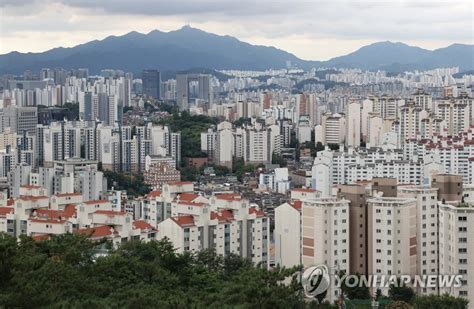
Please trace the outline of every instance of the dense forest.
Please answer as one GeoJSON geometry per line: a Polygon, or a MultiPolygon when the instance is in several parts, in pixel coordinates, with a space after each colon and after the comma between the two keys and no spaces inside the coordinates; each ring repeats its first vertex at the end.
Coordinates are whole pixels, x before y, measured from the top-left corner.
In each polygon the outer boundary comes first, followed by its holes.
{"type": "MultiPolygon", "coordinates": [[[[111,249],[106,242],[92,242],[84,236],[69,234],[54,236],[49,240],[36,241],[23,235],[19,240],[0,232],[0,308],[187,308],[338,308],[334,305],[326,304],[319,305],[314,301],[304,300],[301,285],[294,280],[287,280],[298,270],[275,268],[269,271],[265,266],[254,265],[248,260],[232,255],[225,258],[208,249],[200,252],[178,254],[167,240],[144,242],[135,241],[123,243],[119,249],[111,249]],[[109,250],[106,255],[97,255],[105,249],[109,250]]],[[[433,309],[454,308],[467,309],[467,300],[446,295],[438,296],[418,296],[408,287],[395,288],[391,286],[388,297],[379,296],[383,308],[428,308],[433,309]]],[[[370,292],[364,288],[351,289],[343,287],[347,298],[364,298],[364,300],[347,300],[346,305],[352,308],[371,308],[370,292]]]]}
{"type": "Polygon", "coordinates": [[[218,308],[239,306],[243,308],[284,308],[299,307],[303,304],[298,292],[300,287],[296,284],[287,286],[280,283],[282,279],[295,271],[279,269],[270,271],[263,267],[254,266],[248,261],[236,256],[223,258],[212,251],[205,251],[195,254],[177,254],[169,242],[165,241],[139,242],[124,243],[119,249],[110,251],[108,255],[103,257],[95,257],[97,245],[83,237],[69,234],[54,237],[50,240],[36,241],[26,237],[19,242],[14,238],[0,233],[0,308],[31,308],[44,307],[69,308],[73,307],[84,308],[218,308]]]}

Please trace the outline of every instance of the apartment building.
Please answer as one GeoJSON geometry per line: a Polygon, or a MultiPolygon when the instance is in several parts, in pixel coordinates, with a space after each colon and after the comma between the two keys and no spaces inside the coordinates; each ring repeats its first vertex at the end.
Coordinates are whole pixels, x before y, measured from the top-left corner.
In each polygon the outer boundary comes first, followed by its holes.
{"type": "MultiPolygon", "coordinates": [[[[427,186],[416,186],[398,186],[398,198],[412,198],[416,199],[417,219],[417,274],[422,275],[439,275],[438,264],[438,193],[438,189],[427,186]]],[[[438,288],[419,288],[417,292],[424,294],[433,294],[438,292],[438,288]]]]}
{"type": "Polygon", "coordinates": [[[248,258],[255,263],[262,263],[267,266],[269,259],[269,243],[270,239],[269,220],[262,211],[250,206],[248,200],[243,199],[237,194],[231,193],[227,194],[219,194],[211,197],[208,202],[197,200],[192,196],[186,197],[186,201],[179,199],[173,203],[172,216],[158,224],[159,238],[167,237],[173,244],[178,252],[191,251],[197,251],[203,249],[214,249],[219,254],[226,256],[232,253],[248,258]]]}
{"type": "Polygon", "coordinates": [[[440,289],[440,293],[448,293],[453,296],[467,298],[470,304],[474,303],[474,243],[472,239],[472,231],[474,219],[474,205],[465,203],[447,203],[439,202],[439,271],[441,274],[462,275],[461,287],[444,287],[440,289]]]}
{"type": "MultiPolygon", "coordinates": [[[[376,196],[367,200],[368,206],[368,269],[369,274],[378,275],[415,275],[417,272],[417,254],[418,250],[417,237],[417,206],[416,199],[412,198],[384,197],[376,196]]],[[[382,288],[382,293],[387,293],[389,288],[382,288]]]]}
{"type": "MultiPolygon", "coordinates": [[[[316,199],[308,199],[302,201],[301,214],[302,264],[306,267],[324,264],[329,268],[332,275],[339,271],[348,272],[350,263],[350,250],[349,243],[350,239],[349,212],[349,200],[333,198],[320,198],[316,199]]],[[[331,302],[335,300],[339,297],[339,291],[335,288],[334,281],[332,281],[326,298],[331,302]]]]}

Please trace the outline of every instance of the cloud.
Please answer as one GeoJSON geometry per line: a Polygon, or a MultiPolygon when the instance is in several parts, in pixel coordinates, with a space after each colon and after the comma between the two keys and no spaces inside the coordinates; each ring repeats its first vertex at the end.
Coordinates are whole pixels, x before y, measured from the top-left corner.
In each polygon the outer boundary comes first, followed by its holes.
{"type": "Polygon", "coordinates": [[[1,6],[0,32],[1,38],[0,53],[12,50],[37,51],[59,46],[71,46],[93,39],[100,39],[110,35],[119,35],[131,31],[148,32],[155,29],[167,31],[176,29],[186,24],[211,32],[223,35],[227,34],[257,44],[272,45],[308,59],[321,59],[349,52],[364,44],[382,40],[402,41],[429,48],[441,47],[456,42],[473,44],[474,34],[473,13],[474,5],[472,1],[462,0],[449,1],[407,0],[376,1],[370,0],[236,0],[102,0],[3,0],[1,6]]]}

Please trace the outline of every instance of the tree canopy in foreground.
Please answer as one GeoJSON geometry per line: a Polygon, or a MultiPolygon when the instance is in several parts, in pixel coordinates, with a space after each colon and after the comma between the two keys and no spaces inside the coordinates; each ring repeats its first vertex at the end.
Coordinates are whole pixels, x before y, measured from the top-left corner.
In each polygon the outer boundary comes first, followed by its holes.
{"type": "MultiPolygon", "coordinates": [[[[169,308],[336,308],[332,304],[318,305],[314,302],[305,302],[300,284],[284,278],[289,278],[298,270],[276,268],[271,270],[253,265],[250,261],[234,255],[225,258],[210,250],[206,250],[196,253],[177,253],[168,240],[145,242],[135,241],[123,243],[119,249],[111,249],[106,256],[97,256],[98,248],[108,247],[107,243],[92,242],[84,236],[69,234],[55,236],[48,240],[36,241],[29,237],[22,236],[19,240],[0,232],[0,308],[169,308]]],[[[452,308],[463,309],[467,308],[467,300],[446,295],[410,297],[411,304],[400,301],[410,307],[421,308],[452,308]]],[[[365,291],[353,291],[345,296],[364,297],[369,296],[365,291]]],[[[370,308],[370,300],[366,300],[367,306],[361,305],[357,308],[370,308]]]]}
{"type": "Polygon", "coordinates": [[[248,261],[236,256],[222,257],[217,255],[212,251],[203,251],[196,254],[177,254],[168,241],[136,242],[125,243],[118,249],[111,251],[109,255],[97,258],[94,253],[97,245],[83,237],[69,234],[54,237],[50,240],[36,241],[26,237],[19,242],[14,238],[0,233],[0,308],[22,307],[27,308],[43,307],[134,308],[219,308],[226,307],[257,308],[287,308],[303,306],[298,284],[283,285],[281,281],[295,270],[279,269],[270,271],[263,267],[254,266],[248,261]]]}

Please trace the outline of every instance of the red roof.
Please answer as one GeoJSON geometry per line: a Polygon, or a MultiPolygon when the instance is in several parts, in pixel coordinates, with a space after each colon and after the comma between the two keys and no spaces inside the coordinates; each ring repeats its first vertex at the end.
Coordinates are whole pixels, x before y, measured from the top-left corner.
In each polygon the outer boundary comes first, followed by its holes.
{"type": "Polygon", "coordinates": [[[114,228],[109,226],[105,225],[103,226],[96,226],[98,227],[80,229],[75,232],[78,234],[85,235],[89,237],[104,237],[112,235],[114,232],[114,228]]]}
{"type": "Polygon", "coordinates": [[[263,211],[262,210],[258,210],[254,207],[250,208],[249,209],[249,214],[253,214],[255,213],[257,217],[261,217],[265,215],[263,211]]]}
{"type": "Polygon", "coordinates": [[[51,236],[50,234],[37,234],[31,238],[36,241],[47,240],[48,240],[52,237],[51,236]]]}
{"type": "Polygon", "coordinates": [[[211,220],[215,220],[216,219],[220,222],[228,222],[233,220],[234,218],[233,214],[231,210],[222,210],[218,212],[211,212],[211,220]]]}
{"type": "Polygon", "coordinates": [[[101,214],[113,216],[115,215],[120,216],[126,215],[127,214],[126,212],[118,211],[101,210],[98,210],[93,213],[97,214],[101,214]]]}
{"type": "Polygon", "coordinates": [[[193,216],[189,215],[187,215],[183,216],[171,217],[171,221],[172,220],[176,223],[181,226],[190,226],[194,225],[194,220],[193,216]]]}
{"type": "Polygon", "coordinates": [[[7,206],[12,206],[14,204],[14,200],[15,199],[11,198],[7,200],[7,206]]]}
{"type": "Polygon", "coordinates": [[[291,202],[290,205],[293,206],[293,208],[298,209],[296,210],[300,210],[302,206],[302,201],[298,200],[294,200],[292,205],[291,202]]]}
{"type": "Polygon", "coordinates": [[[19,196],[19,199],[26,201],[31,200],[31,201],[35,201],[43,199],[48,199],[48,197],[46,196],[28,196],[23,195],[19,196]]]}
{"type": "Polygon", "coordinates": [[[8,215],[6,214],[14,213],[14,208],[12,207],[0,207],[0,216],[3,216],[1,217],[8,215]]]}
{"type": "Polygon", "coordinates": [[[145,221],[141,220],[136,220],[138,221],[134,221],[133,224],[134,228],[138,229],[145,230],[149,229],[152,230],[154,229],[152,225],[151,225],[145,221]]]}
{"type": "Polygon", "coordinates": [[[188,201],[178,201],[176,202],[180,205],[184,205],[191,206],[201,207],[205,205],[205,203],[201,203],[188,201]]]}
{"type": "Polygon", "coordinates": [[[38,219],[32,218],[34,219],[30,219],[29,218],[30,222],[43,223],[58,224],[62,224],[66,222],[66,220],[54,219],[38,219]]]}
{"type": "Polygon", "coordinates": [[[242,199],[242,198],[239,194],[233,193],[224,193],[220,194],[216,194],[215,196],[217,199],[231,201],[238,201],[242,199]]]}
{"type": "Polygon", "coordinates": [[[149,192],[148,195],[150,197],[157,197],[161,196],[161,193],[163,192],[156,190],[149,192]]]}
{"type": "Polygon", "coordinates": [[[36,189],[41,188],[40,186],[36,185],[24,185],[20,186],[21,188],[32,189],[36,189]]]}
{"type": "Polygon", "coordinates": [[[178,194],[177,198],[180,201],[188,201],[190,202],[199,197],[199,195],[194,193],[183,193],[179,195],[178,194]]]}
{"type": "Polygon", "coordinates": [[[36,211],[35,209],[36,216],[39,217],[53,219],[58,219],[62,217],[63,213],[63,212],[58,210],[44,209],[37,209],[36,211]]]}
{"type": "Polygon", "coordinates": [[[76,196],[80,196],[83,194],[79,192],[74,192],[72,193],[59,193],[55,194],[55,196],[60,197],[76,196]]]}

